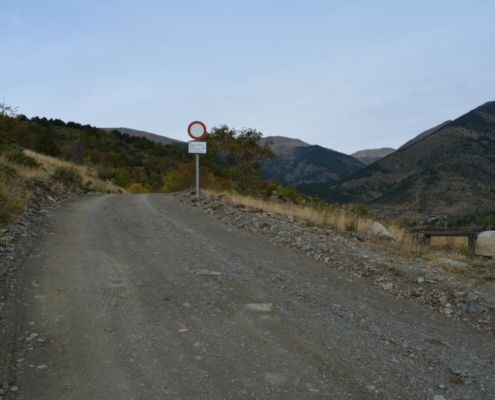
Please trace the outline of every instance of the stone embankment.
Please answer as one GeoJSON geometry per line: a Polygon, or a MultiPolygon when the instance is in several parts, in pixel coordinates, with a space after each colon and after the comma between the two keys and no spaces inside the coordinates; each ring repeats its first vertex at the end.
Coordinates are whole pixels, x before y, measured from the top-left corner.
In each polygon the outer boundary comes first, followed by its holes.
{"type": "Polygon", "coordinates": [[[198,197],[193,193],[181,193],[175,195],[178,202],[186,206],[196,207],[212,217],[219,219],[237,229],[243,230],[247,234],[262,237],[277,246],[285,247],[295,252],[302,253],[313,260],[350,274],[353,279],[365,279],[396,297],[405,298],[436,310],[447,318],[464,322],[481,331],[495,333],[495,284],[489,281],[471,286],[440,266],[432,265],[419,258],[403,253],[397,256],[401,251],[400,245],[389,239],[384,241],[368,235],[348,232],[340,233],[325,227],[312,227],[305,221],[294,217],[268,213],[261,209],[248,207],[241,204],[226,201],[223,196],[202,195],[198,197]]]}

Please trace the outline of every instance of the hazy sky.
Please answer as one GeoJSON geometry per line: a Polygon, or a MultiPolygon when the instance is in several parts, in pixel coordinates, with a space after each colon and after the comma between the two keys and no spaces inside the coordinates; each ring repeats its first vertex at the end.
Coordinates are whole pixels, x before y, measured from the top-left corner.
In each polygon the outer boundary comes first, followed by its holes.
{"type": "Polygon", "coordinates": [[[300,139],[348,154],[363,149],[386,147],[396,148],[423,131],[449,119],[453,119],[488,101],[495,100],[495,1],[468,0],[362,1],[277,1],[273,0],[229,1],[122,1],[112,0],[87,1],[0,0],[0,98],[26,115],[54,118],[102,127],[128,127],[187,141],[187,125],[198,119],[210,127],[225,124],[231,127],[256,129],[266,136],[280,135],[300,139]]]}

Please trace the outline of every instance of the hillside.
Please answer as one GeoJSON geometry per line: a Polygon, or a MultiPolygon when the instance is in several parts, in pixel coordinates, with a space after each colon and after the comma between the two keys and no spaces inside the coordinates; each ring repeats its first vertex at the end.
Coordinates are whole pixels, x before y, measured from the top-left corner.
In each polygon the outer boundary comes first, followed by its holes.
{"type": "Polygon", "coordinates": [[[12,117],[0,115],[0,128],[1,138],[6,144],[15,145],[69,161],[79,165],[83,165],[93,169],[100,179],[107,180],[131,191],[159,191],[163,185],[162,178],[165,173],[191,161],[192,157],[183,148],[157,143],[144,137],[134,136],[114,130],[109,131],[73,122],[65,122],[59,119],[51,119],[35,117],[30,119],[22,115],[12,117]]]}
{"type": "Polygon", "coordinates": [[[270,147],[277,155],[282,154],[288,153],[296,147],[306,146],[310,146],[309,144],[302,141],[298,139],[294,139],[286,137],[280,136],[269,136],[261,139],[261,144],[265,144],[267,142],[271,141],[270,147]]]}
{"type": "Polygon", "coordinates": [[[389,155],[335,185],[321,184],[306,189],[310,195],[317,195],[332,203],[368,203],[377,215],[398,219],[406,218],[421,219],[429,215],[451,216],[467,214],[476,210],[493,209],[495,204],[495,101],[484,104],[442,127],[434,133],[405,148],[389,155]]]}
{"type": "Polygon", "coordinates": [[[453,121],[449,120],[432,128],[425,131],[418,135],[414,138],[410,140],[400,147],[399,148],[398,150],[403,150],[411,146],[415,143],[427,137],[441,129],[451,122],[453,121]]]}
{"type": "Polygon", "coordinates": [[[185,143],[185,142],[178,140],[159,135],[144,131],[137,130],[128,128],[99,128],[106,131],[110,131],[115,130],[130,136],[143,137],[149,140],[165,145],[169,144],[172,145],[180,143],[185,143]]]}
{"type": "Polygon", "coordinates": [[[357,159],[366,165],[372,164],[374,162],[379,160],[392,153],[397,150],[390,148],[382,148],[378,149],[374,149],[362,150],[351,154],[351,156],[357,159]]]}
{"type": "Polygon", "coordinates": [[[267,179],[273,177],[277,178],[283,185],[292,184],[299,185],[304,183],[327,182],[333,182],[342,179],[363,168],[364,164],[352,157],[338,152],[315,145],[306,145],[308,146],[295,147],[291,151],[278,155],[276,159],[270,161],[265,164],[262,171],[262,178],[267,179]]]}

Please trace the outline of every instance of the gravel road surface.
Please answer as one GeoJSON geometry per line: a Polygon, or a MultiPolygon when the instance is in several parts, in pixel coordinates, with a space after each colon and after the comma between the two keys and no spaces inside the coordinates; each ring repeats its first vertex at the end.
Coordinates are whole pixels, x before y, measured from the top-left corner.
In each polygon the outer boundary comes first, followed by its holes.
{"type": "Polygon", "coordinates": [[[289,250],[277,247],[190,207],[181,206],[168,194],[85,196],[62,206],[44,225],[45,233],[18,273],[16,283],[5,303],[2,322],[5,362],[0,399],[48,400],[279,399],[412,399],[451,400],[458,399],[495,399],[495,346],[493,336],[447,318],[430,309],[393,296],[366,281],[353,279],[349,272],[336,270],[289,250]]]}

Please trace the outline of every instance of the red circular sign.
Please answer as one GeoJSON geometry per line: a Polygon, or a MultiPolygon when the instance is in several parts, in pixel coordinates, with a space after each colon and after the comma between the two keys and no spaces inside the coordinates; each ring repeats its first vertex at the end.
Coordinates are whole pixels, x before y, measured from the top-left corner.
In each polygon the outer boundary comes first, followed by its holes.
{"type": "Polygon", "coordinates": [[[191,138],[197,140],[199,140],[205,137],[207,133],[207,129],[204,123],[203,123],[199,121],[195,121],[188,125],[188,133],[191,138]]]}

